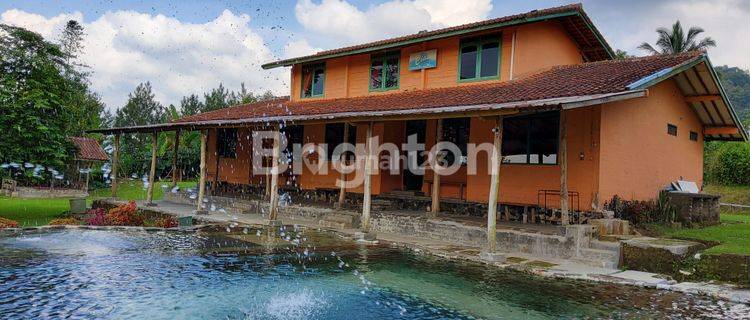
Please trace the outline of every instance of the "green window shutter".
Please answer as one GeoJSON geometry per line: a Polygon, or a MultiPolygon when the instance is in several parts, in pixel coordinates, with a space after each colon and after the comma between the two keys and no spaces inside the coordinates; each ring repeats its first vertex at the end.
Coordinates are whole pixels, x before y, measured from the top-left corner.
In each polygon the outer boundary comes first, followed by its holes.
{"type": "Polygon", "coordinates": [[[459,62],[458,81],[462,82],[479,81],[499,78],[501,51],[500,35],[486,38],[466,40],[461,42],[459,54],[459,62]]]}
{"type": "Polygon", "coordinates": [[[390,53],[376,55],[372,55],[371,62],[369,88],[370,91],[382,91],[396,89],[399,87],[400,55],[399,51],[390,53]]]}
{"type": "Polygon", "coordinates": [[[325,79],[325,63],[320,64],[304,66],[302,70],[301,92],[300,94],[302,98],[320,97],[324,95],[325,79]]]}

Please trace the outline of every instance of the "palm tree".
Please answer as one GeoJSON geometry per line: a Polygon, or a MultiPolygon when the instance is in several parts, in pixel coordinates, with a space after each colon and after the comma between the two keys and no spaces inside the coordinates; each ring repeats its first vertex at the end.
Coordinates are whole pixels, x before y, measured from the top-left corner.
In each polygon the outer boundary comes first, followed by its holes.
{"type": "Polygon", "coordinates": [[[697,39],[698,35],[704,32],[704,29],[697,27],[690,27],[686,35],[679,21],[673,23],[672,30],[665,28],[660,28],[655,31],[660,35],[655,45],[660,49],[658,50],[648,43],[644,41],[638,48],[653,54],[673,54],[698,50],[705,51],[710,47],[716,47],[716,42],[709,37],[704,38],[700,40],[697,39]]]}

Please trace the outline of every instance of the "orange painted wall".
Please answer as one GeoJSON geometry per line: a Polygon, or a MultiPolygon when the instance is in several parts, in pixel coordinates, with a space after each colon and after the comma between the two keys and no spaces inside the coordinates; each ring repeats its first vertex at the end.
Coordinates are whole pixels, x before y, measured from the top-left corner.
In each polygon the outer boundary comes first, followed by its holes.
{"type": "MultiPolygon", "coordinates": [[[[580,192],[580,209],[588,210],[597,190],[598,182],[597,170],[599,158],[599,143],[598,139],[599,121],[599,107],[589,107],[567,111],[568,123],[568,180],[569,190],[580,192]]],[[[551,189],[560,190],[560,165],[543,165],[501,164],[500,175],[500,202],[513,203],[537,204],[537,194],[540,189],[551,189]]],[[[489,153],[481,152],[477,159],[478,166],[477,175],[467,175],[468,195],[468,201],[484,202],[488,200],[490,187],[489,162],[489,153]]],[[[485,142],[492,143],[493,139],[492,127],[496,124],[491,120],[475,118],[471,121],[470,136],[470,141],[477,144],[485,142]]],[[[548,206],[559,207],[559,197],[548,197],[548,206]]],[[[571,202],[573,209],[576,202],[571,202]]]]}
{"type": "Polygon", "coordinates": [[[648,97],[606,104],[602,106],[601,161],[600,179],[601,183],[601,202],[606,201],[617,195],[626,199],[647,200],[657,198],[658,192],[668,184],[680,178],[702,184],[703,170],[703,148],[702,125],[694,111],[689,108],[677,86],[671,79],[650,88],[648,97]],[[667,123],[675,124],[678,128],[678,136],[667,135],[667,123]],[[697,132],[699,136],[698,142],[689,140],[689,131],[697,132]]]}
{"type": "MultiPolygon", "coordinates": [[[[328,171],[324,174],[320,173],[314,174],[311,169],[304,165],[300,181],[300,187],[303,189],[316,189],[320,188],[327,189],[338,189],[336,182],[340,177],[340,173],[331,167],[333,166],[327,163],[328,171]]],[[[321,144],[325,143],[325,124],[314,124],[310,125],[305,125],[304,130],[305,143],[310,143],[321,144]]],[[[371,178],[372,194],[376,195],[382,193],[383,180],[388,188],[392,188],[393,182],[397,178],[389,176],[385,173],[386,177],[375,169],[371,178]]],[[[384,134],[387,126],[391,131],[393,124],[389,123],[376,123],[373,127],[373,136],[383,141],[384,137],[388,138],[392,133],[384,134]]],[[[366,139],[366,124],[361,123],[349,129],[357,131],[357,144],[364,144],[366,139]]],[[[363,193],[363,187],[361,184],[359,187],[348,189],[347,192],[359,193],[363,193]]],[[[350,173],[348,179],[354,179],[354,173],[350,173]]]]}
{"type": "MultiPolygon", "coordinates": [[[[324,97],[304,99],[329,99],[381,94],[410,90],[466,85],[473,83],[458,83],[457,79],[460,36],[426,42],[401,48],[399,89],[382,92],[370,92],[368,88],[369,80],[370,54],[364,54],[328,59],[326,63],[324,97]],[[408,71],[409,54],[437,48],[437,67],[420,71],[408,71]]],[[[509,28],[474,34],[500,33],[502,37],[500,79],[486,81],[506,81],[510,79],[512,40],[515,31],[516,37],[513,72],[515,79],[557,65],[582,63],[582,57],[575,43],[567,34],[559,23],[554,21],[545,21],[509,28]]],[[[301,65],[296,65],[292,67],[291,99],[300,100],[301,80],[301,65]]]]}

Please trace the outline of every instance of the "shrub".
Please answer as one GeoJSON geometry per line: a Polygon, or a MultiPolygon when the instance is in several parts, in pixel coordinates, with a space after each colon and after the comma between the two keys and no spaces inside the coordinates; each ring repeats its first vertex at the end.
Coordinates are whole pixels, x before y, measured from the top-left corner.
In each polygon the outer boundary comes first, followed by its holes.
{"type": "Polygon", "coordinates": [[[136,204],[133,200],[127,204],[118,206],[109,210],[108,212],[101,208],[87,211],[88,214],[92,214],[94,215],[85,222],[89,225],[102,226],[143,226],[144,219],[142,215],[138,213],[136,204]]]}
{"type": "Polygon", "coordinates": [[[121,205],[117,207],[110,209],[106,216],[106,221],[107,225],[118,226],[142,226],[144,221],[143,216],[137,212],[137,207],[135,201],[131,201],[125,205],[121,205]]]}
{"type": "Polygon", "coordinates": [[[18,228],[18,223],[15,221],[8,219],[0,217],[0,229],[7,228],[18,228]]]}
{"type": "Polygon", "coordinates": [[[79,221],[74,218],[57,218],[52,220],[47,224],[50,225],[78,225],[79,221]]]}
{"type": "Polygon", "coordinates": [[[722,143],[717,146],[707,147],[706,153],[706,175],[708,180],[712,182],[725,185],[746,184],[750,184],[750,143],[730,142],[728,143],[722,143]]]}
{"type": "Polygon", "coordinates": [[[94,226],[102,226],[107,225],[107,219],[106,214],[107,212],[102,208],[95,208],[97,209],[92,209],[87,211],[87,214],[94,215],[86,220],[86,224],[94,226]]]}
{"type": "Polygon", "coordinates": [[[161,228],[174,228],[178,226],[178,222],[174,217],[170,216],[163,216],[165,217],[158,218],[155,222],[155,226],[161,228]]]}

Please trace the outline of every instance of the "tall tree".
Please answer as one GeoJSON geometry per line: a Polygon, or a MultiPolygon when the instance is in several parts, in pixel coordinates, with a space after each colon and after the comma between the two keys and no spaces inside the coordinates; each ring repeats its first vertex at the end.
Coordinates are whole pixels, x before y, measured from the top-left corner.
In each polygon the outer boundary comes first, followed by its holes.
{"type": "Polygon", "coordinates": [[[705,30],[699,27],[690,27],[686,34],[681,25],[680,21],[676,21],[672,26],[671,30],[667,28],[659,28],[655,31],[659,34],[656,43],[656,48],[646,42],[642,43],[638,48],[653,54],[672,54],[699,50],[704,52],[710,47],[715,47],[716,43],[712,38],[708,37],[699,40],[698,37],[705,30]]]}
{"type": "MultiPolygon", "coordinates": [[[[133,92],[129,94],[127,103],[121,108],[117,110],[114,121],[115,127],[138,126],[162,123],[166,120],[164,107],[156,100],[149,81],[138,85],[133,92]]],[[[128,159],[141,160],[146,153],[150,152],[150,147],[151,139],[150,135],[139,134],[129,135],[122,135],[121,144],[121,148],[123,156],[123,165],[124,173],[131,170],[138,171],[143,164],[138,163],[138,168],[128,168],[128,159]]]]}
{"type": "Polygon", "coordinates": [[[204,109],[204,104],[200,100],[198,96],[194,94],[187,96],[183,96],[180,102],[180,112],[182,116],[194,115],[200,112],[204,109]]]}
{"type": "Polygon", "coordinates": [[[230,92],[226,90],[222,83],[219,87],[212,90],[208,93],[204,94],[204,98],[205,100],[203,112],[221,109],[230,105],[228,99],[230,95],[230,92]]]}

